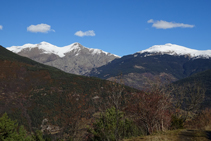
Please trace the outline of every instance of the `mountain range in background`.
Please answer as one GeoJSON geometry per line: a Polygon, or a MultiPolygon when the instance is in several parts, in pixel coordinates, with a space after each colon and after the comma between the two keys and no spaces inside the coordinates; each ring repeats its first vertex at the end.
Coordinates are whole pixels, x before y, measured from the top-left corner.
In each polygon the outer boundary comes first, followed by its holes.
{"type": "Polygon", "coordinates": [[[8,47],[7,49],[22,56],[27,57],[35,61],[58,68],[66,72],[81,75],[85,75],[85,74],[90,72],[93,68],[99,67],[106,64],[116,58],[120,58],[119,56],[97,49],[87,48],[78,43],[74,43],[70,45],[62,47],[58,47],[49,43],[45,42],[42,42],[38,44],[26,44],[22,46],[16,46],[8,47]]]}
{"type": "Polygon", "coordinates": [[[84,47],[78,43],[74,43],[68,46],[62,47],[58,47],[46,42],[42,42],[39,44],[26,44],[22,46],[16,46],[8,47],[7,49],[14,52],[18,54],[32,59],[41,63],[56,67],[66,72],[82,75],[97,77],[102,79],[113,80],[117,79],[117,77],[123,80],[124,84],[135,88],[142,89],[146,87],[150,81],[153,81],[158,78],[162,80],[167,79],[170,81],[174,81],[182,79],[192,75],[193,74],[210,69],[211,69],[211,50],[202,51],[196,50],[181,46],[169,43],[164,45],[156,45],[149,48],[145,50],[140,51],[133,54],[121,57],[106,52],[98,49],[92,49],[84,47]]]}

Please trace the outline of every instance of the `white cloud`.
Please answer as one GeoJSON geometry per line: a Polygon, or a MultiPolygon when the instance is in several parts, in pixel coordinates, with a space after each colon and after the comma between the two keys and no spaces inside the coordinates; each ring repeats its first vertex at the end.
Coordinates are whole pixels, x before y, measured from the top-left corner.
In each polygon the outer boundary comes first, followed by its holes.
{"type": "Polygon", "coordinates": [[[93,30],[88,30],[90,31],[84,31],[86,32],[81,31],[77,31],[74,35],[82,37],[85,36],[95,36],[95,34],[93,30]]]}
{"type": "Polygon", "coordinates": [[[152,19],[151,19],[146,22],[151,23],[153,23],[152,27],[154,27],[158,29],[164,29],[175,28],[179,27],[184,28],[193,28],[195,25],[186,24],[182,23],[169,22],[161,20],[159,21],[155,21],[152,19]]]}
{"type": "Polygon", "coordinates": [[[153,23],[154,21],[155,20],[151,19],[147,21],[149,23],[153,23]]]}
{"type": "Polygon", "coordinates": [[[2,24],[1,26],[0,24],[0,30],[4,29],[3,28],[2,24]]]}
{"type": "Polygon", "coordinates": [[[51,26],[50,25],[41,23],[42,24],[33,25],[29,25],[31,26],[27,27],[27,31],[32,32],[38,33],[36,32],[46,33],[50,31],[56,32],[54,31],[56,30],[51,29],[51,26]]]}

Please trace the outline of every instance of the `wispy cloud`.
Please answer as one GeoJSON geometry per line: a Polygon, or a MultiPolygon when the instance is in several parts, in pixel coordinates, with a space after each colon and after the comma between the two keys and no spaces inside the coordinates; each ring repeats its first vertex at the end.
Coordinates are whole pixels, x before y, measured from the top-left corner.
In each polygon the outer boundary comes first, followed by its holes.
{"type": "Polygon", "coordinates": [[[31,26],[27,27],[27,31],[32,32],[38,33],[36,32],[46,33],[50,31],[56,32],[54,31],[56,30],[51,29],[51,26],[50,25],[41,23],[42,24],[33,25],[29,25],[31,26]]]}
{"type": "Polygon", "coordinates": [[[154,27],[158,29],[162,29],[177,28],[177,27],[184,28],[192,28],[196,25],[185,24],[183,23],[169,22],[161,20],[159,21],[155,21],[152,19],[151,19],[146,22],[151,23],[153,23],[152,27],[154,27]]]}
{"type": "Polygon", "coordinates": [[[86,36],[95,36],[96,35],[94,31],[92,30],[88,30],[90,31],[84,31],[86,32],[81,31],[77,31],[74,35],[81,37],[86,36]]]}
{"type": "Polygon", "coordinates": [[[4,29],[3,28],[2,24],[1,26],[0,24],[0,30],[4,29]]]}

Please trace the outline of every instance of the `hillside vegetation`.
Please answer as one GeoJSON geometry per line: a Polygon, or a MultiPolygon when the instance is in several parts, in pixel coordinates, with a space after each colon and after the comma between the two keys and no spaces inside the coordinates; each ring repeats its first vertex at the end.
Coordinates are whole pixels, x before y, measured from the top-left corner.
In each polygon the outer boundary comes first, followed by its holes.
{"type": "MultiPolygon", "coordinates": [[[[7,119],[4,113],[6,113],[11,120],[17,120],[17,124],[21,127],[19,131],[14,133],[20,134],[24,130],[23,138],[36,137],[41,137],[46,140],[90,140],[100,141],[104,140],[115,141],[133,137],[142,137],[148,135],[152,135],[158,132],[164,133],[169,130],[185,128],[205,130],[211,130],[211,110],[202,108],[206,91],[201,83],[196,82],[192,83],[188,81],[183,80],[182,85],[178,83],[172,84],[159,78],[155,79],[156,81],[149,82],[144,92],[123,85],[122,76],[116,77],[113,82],[90,77],[80,76],[66,73],[58,69],[35,62],[27,58],[19,56],[0,46],[0,114],[5,120],[0,121],[0,125],[3,125],[7,119]]],[[[4,132],[0,128],[0,135],[4,132]]]]}
{"type": "MultiPolygon", "coordinates": [[[[96,97],[104,98],[105,96],[99,92],[101,88],[106,87],[110,87],[109,81],[102,80],[97,78],[93,78],[66,73],[55,68],[41,64],[24,57],[19,56],[9,51],[2,47],[0,47],[0,113],[1,115],[6,112],[10,118],[17,120],[20,125],[24,125],[28,131],[34,131],[37,129],[44,131],[49,127],[56,128],[48,131],[53,134],[59,133],[74,127],[77,121],[83,119],[88,120],[94,112],[98,110],[98,107],[95,107],[93,98],[96,97]],[[48,126],[41,126],[42,124],[46,124],[50,126],[48,126]]],[[[125,92],[131,92],[137,90],[126,87],[125,92]]]]}

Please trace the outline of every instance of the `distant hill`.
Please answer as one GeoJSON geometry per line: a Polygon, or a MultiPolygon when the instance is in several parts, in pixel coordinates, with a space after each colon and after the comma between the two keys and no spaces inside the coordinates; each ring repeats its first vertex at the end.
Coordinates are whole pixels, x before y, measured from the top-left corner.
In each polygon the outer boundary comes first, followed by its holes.
{"type": "Polygon", "coordinates": [[[22,46],[16,46],[8,47],[7,49],[22,56],[24,56],[41,63],[48,65],[53,66],[62,70],[69,73],[84,75],[89,72],[94,68],[102,66],[115,59],[115,58],[119,58],[119,56],[97,49],[87,48],[83,46],[79,43],[74,43],[67,46],[62,47],[58,47],[49,43],[45,42],[42,42],[38,44],[26,44],[22,46]]]}
{"type": "MultiPolygon", "coordinates": [[[[79,120],[82,118],[86,121],[96,112],[99,107],[95,107],[95,99],[102,100],[106,97],[106,93],[102,93],[101,89],[109,88],[111,83],[108,81],[90,77],[76,75],[67,73],[53,67],[44,65],[34,61],[28,58],[20,56],[0,46],[0,116],[5,112],[13,119],[17,119],[18,123],[24,125],[28,131],[33,131],[37,129],[46,130],[51,134],[55,134],[65,130],[74,124],[74,121],[79,120]]],[[[137,90],[125,86],[125,92],[132,92],[137,90]]]]}
{"type": "Polygon", "coordinates": [[[207,107],[211,107],[211,101],[210,103],[211,99],[211,69],[208,69],[208,70],[201,72],[195,74],[189,77],[176,81],[175,84],[180,85],[186,84],[189,83],[195,83],[195,82],[203,86],[205,89],[206,90],[205,97],[204,105],[207,107]]]}

